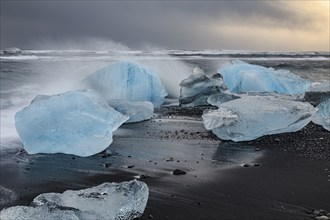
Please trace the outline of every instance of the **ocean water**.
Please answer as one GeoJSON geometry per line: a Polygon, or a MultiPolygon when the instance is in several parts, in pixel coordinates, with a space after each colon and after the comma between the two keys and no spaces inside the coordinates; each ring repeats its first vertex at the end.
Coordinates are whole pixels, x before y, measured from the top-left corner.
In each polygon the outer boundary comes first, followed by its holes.
{"type": "Polygon", "coordinates": [[[303,78],[311,80],[313,82],[319,82],[330,80],[330,52],[307,52],[301,53],[279,52],[224,51],[215,51],[211,50],[199,51],[190,51],[172,50],[148,52],[142,51],[99,51],[73,50],[69,51],[43,50],[26,50],[21,53],[14,55],[8,55],[0,50],[0,67],[1,71],[0,98],[0,106],[1,110],[0,127],[0,150],[8,148],[12,149],[22,147],[14,125],[14,117],[15,113],[25,106],[27,106],[34,97],[39,94],[44,94],[49,95],[77,89],[84,89],[84,85],[81,82],[85,77],[94,71],[112,62],[120,60],[126,60],[136,62],[149,67],[159,74],[162,80],[167,86],[170,94],[174,97],[178,97],[180,89],[178,85],[182,80],[186,78],[191,74],[194,67],[198,66],[208,73],[215,73],[222,64],[231,60],[239,59],[250,63],[278,69],[287,69],[303,78]]]}

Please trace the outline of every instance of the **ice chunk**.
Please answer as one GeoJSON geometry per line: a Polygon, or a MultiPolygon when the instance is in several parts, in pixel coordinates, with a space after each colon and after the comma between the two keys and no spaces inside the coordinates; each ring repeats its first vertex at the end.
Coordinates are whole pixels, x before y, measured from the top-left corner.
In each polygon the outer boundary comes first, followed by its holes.
{"type": "Polygon", "coordinates": [[[222,79],[218,73],[209,78],[205,75],[196,73],[191,75],[186,79],[181,82],[180,98],[179,99],[180,105],[187,106],[198,106],[209,105],[207,101],[208,97],[213,94],[217,94],[227,89],[226,88],[222,79]]]}
{"type": "Polygon", "coordinates": [[[137,122],[149,119],[153,116],[154,108],[153,104],[150,102],[145,101],[141,102],[136,102],[121,100],[109,100],[108,103],[110,106],[119,112],[129,117],[129,120],[124,123],[126,123],[137,122]]]}
{"type": "Polygon", "coordinates": [[[0,213],[0,219],[5,220],[21,220],[29,219],[40,220],[75,219],[79,220],[96,219],[101,219],[118,220],[123,219],[127,220],[136,218],[141,216],[143,213],[147,203],[149,193],[149,189],[145,183],[134,180],[133,181],[118,183],[104,183],[98,186],[86,189],[74,191],[72,190],[65,191],[64,193],[47,193],[37,196],[33,201],[31,206],[17,206],[4,209],[0,213]]]}
{"type": "Polygon", "coordinates": [[[328,99],[322,102],[316,107],[316,111],[317,111],[315,115],[312,120],[315,124],[317,124],[321,125],[326,129],[329,131],[330,131],[330,98],[328,98],[328,99]]]}
{"type": "Polygon", "coordinates": [[[272,68],[266,68],[262,66],[254,65],[241,61],[233,61],[233,63],[222,66],[218,71],[223,77],[224,82],[231,92],[235,93],[248,92],[274,92],[282,94],[301,94],[306,92],[310,86],[310,82],[301,78],[287,70],[275,70],[272,68]]]}
{"type": "Polygon", "coordinates": [[[108,101],[112,99],[132,101],[148,101],[152,103],[155,107],[159,107],[164,101],[165,96],[167,96],[167,93],[158,75],[150,70],[140,65],[128,62],[121,61],[111,64],[107,66],[102,69],[98,70],[86,78],[85,82],[94,90],[108,101]]]}
{"type": "Polygon", "coordinates": [[[217,94],[210,95],[207,100],[208,103],[212,105],[216,106],[223,103],[239,98],[241,97],[233,94],[229,93],[225,91],[217,94]]]}
{"type": "Polygon", "coordinates": [[[42,153],[59,153],[74,154],[80,156],[89,156],[100,152],[107,148],[112,141],[112,132],[129,118],[123,115],[107,105],[103,99],[93,92],[85,91],[72,91],[66,93],[50,96],[38,96],[33,100],[29,106],[16,113],[15,118],[16,129],[21,139],[25,149],[29,154],[42,153]]]}
{"type": "Polygon", "coordinates": [[[193,68],[193,74],[198,75],[205,75],[205,73],[200,67],[196,66],[193,68]]]}
{"type": "Polygon", "coordinates": [[[324,82],[316,82],[312,83],[309,89],[309,91],[314,92],[326,92],[330,91],[330,81],[326,81],[324,82]]]}
{"type": "Polygon", "coordinates": [[[224,140],[243,141],[253,140],[264,135],[298,131],[310,122],[315,111],[313,106],[308,103],[294,101],[266,96],[247,96],[220,104],[218,110],[209,110],[203,114],[203,121],[206,128],[210,130],[220,138],[224,140]]]}

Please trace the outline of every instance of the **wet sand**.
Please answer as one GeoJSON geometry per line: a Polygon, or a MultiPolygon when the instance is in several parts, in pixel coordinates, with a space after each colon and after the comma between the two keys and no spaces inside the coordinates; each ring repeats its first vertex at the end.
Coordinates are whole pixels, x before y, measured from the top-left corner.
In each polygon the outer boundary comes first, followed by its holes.
{"type": "Polygon", "coordinates": [[[23,151],[1,151],[1,186],[16,194],[0,203],[1,209],[13,205],[28,205],[37,194],[48,192],[62,192],[68,189],[79,189],[94,186],[104,182],[117,182],[137,178],[149,185],[150,193],[147,207],[141,219],[314,219],[320,209],[330,211],[330,184],[329,157],[330,133],[318,125],[310,124],[299,132],[267,136],[254,141],[240,143],[222,142],[211,133],[204,129],[200,116],[205,108],[190,108],[164,107],[158,111],[152,120],[124,125],[114,134],[114,141],[106,151],[91,157],[84,158],[70,155],[57,154],[53,155],[28,155],[23,151]],[[175,168],[186,172],[181,175],[172,175],[175,168]]]}

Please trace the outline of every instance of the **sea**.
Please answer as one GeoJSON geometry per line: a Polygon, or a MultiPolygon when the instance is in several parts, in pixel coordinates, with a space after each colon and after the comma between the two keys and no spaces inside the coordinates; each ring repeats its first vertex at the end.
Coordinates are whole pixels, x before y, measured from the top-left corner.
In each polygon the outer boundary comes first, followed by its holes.
{"type": "Polygon", "coordinates": [[[159,74],[169,93],[172,98],[178,98],[180,89],[179,86],[180,82],[191,74],[194,67],[198,66],[206,73],[217,73],[217,70],[225,63],[235,60],[241,60],[246,62],[276,69],[286,69],[303,78],[315,82],[322,82],[330,80],[330,52],[269,52],[226,50],[205,50],[201,51],[187,50],[169,50],[147,51],[132,50],[128,51],[60,50],[23,50],[13,54],[7,54],[3,51],[0,51],[0,66],[1,80],[0,89],[1,119],[0,133],[1,139],[0,150],[9,149],[21,148],[22,145],[15,129],[15,113],[29,104],[34,97],[39,94],[48,95],[56,94],[72,90],[84,89],[84,85],[81,83],[84,78],[96,70],[105,66],[110,63],[121,60],[139,63],[150,68],[159,74]]]}

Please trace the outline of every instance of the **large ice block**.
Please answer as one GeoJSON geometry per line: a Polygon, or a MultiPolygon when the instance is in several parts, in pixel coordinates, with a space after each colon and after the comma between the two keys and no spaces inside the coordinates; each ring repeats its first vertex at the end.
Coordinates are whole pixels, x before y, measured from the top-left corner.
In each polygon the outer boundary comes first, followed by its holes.
{"type": "Polygon", "coordinates": [[[80,156],[89,156],[100,152],[107,148],[112,143],[112,132],[129,118],[108,106],[106,102],[93,92],[89,91],[72,91],[61,94],[50,96],[38,96],[33,100],[29,106],[16,113],[15,118],[16,129],[21,139],[25,149],[29,154],[42,153],[61,153],[72,154],[80,156]]]}
{"type": "Polygon", "coordinates": [[[154,108],[153,104],[151,102],[143,101],[137,102],[122,100],[109,100],[108,103],[110,106],[119,112],[123,114],[128,116],[130,118],[125,123],[137,122],[147,120],[151,118],[153,116],[154,108]]]}
{"type": "Polygon", "coordinates": [[[311,83],[307,80],[305,80],[287,70],[276,70],[272,68],[266,68],[262,66],[255,65],[249,64],[245,62],[237,60],[229,64],[223,65],[218,71],[223,77],[224,82],[230,91],[234,93],[251,92],[274,92],[282,94],[302,94],[306,92],[309,88],[311,83]]]}
{"type": "Polygon", "coordinates": [[[191,75],[186,79],[181,82],[180,87],[181,85],[180,96],[179,101],[181,106],[197,106],[210,105],[207,101],[208,97],[211,95],[220,93],[226,89],[222,79],[219,74],[216,74],[210,77],[209,77],[202,73],[197,72],[191,75]]]}
{"type": "Polygon", "coordinates": [[[264,135],[274,134],[299,131],[311,121],[315,111],[314,107],[310,104],[305,102],[301,102],[266,96],[246,96],[241,98],[226,102],[218,105],[219,109],[217,110],[211,110],[204,112],[203,117],[204,126],[215,134],[221,139],[225,140],[242,141],[247,141],[255,139],[264,135]]]}
{"type": "Polygon", "coordinates": [[[159,107],[164,101],[165,96],[167,96],[167,93],[158,75],[150,70],[140,65],[133,63],[120,61],[109,65],[95,72],[89,76],[84,80],[90,88],[94,90],[108,101],[112,99],[132,101],[148,101],[152,103],[155,107],[159,107]]]}
{"type": "Polygon", "coordinates": [[[24,220],[28,219],[41,220],[75,219],[79,220],[98,219],[121,220],[123,219],[128,220],[140,217],[143,213],[147,203],[149,193],[149,189],[145,183],[134,180],[133,181],[118,183],[104,183],[98,186],[77,191],[69,190],[62,193],[45,193],[40,195],[35,198],[30,206],[17,206],[3,209],[0,213],[0,220],[24,220]]]}
{"type": "Polygon", "coordinates": [[[330,131],[330,98],[328,98],[328,99],[322,102],[316,107],[316,111],[317,111],[312,120],[315,124],[317,124],[321,125],[326,129],[329,131],[330,131]]]}

